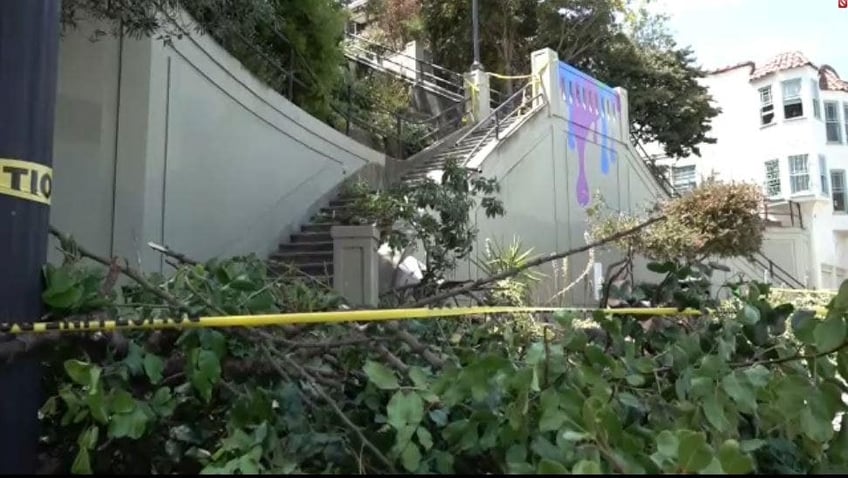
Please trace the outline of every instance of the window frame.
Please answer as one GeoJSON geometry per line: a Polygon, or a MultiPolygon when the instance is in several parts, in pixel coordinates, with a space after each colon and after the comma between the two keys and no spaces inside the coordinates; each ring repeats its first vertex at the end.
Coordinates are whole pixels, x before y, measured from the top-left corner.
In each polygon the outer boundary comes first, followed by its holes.
{"type": "Polygon", "coordinates": [[[822,154],[818,154],[818,164],[820,180],[820,184],[821,194],[824,196],[830,196],[829,180],[826,156],[822,154]]]}
{"type": "Polygon", "coordinates": [[[691,191],[693,189],[697,186],[697,170],[696,165],[692,165],[676,166],[672,166],[671,171],[671,182],[673,187],[676,191],[683,192],[691,191]],[[687,170],[691,169],[692,180],[686,183],[678,182],[678,172],[682,170],[687,170]]]}
{"type": "Polygon", "coordinates": [[[840,118],[840,111],[842,104],[838,101],[824,101],[823,103],[824,109],[824,119],[826,131],[826,142],[829,144],[843,144],[843,130],[844,126],[840,118]],[[835,140],[830,139],[830,130],[827,128],[832,125],[836,125],[835,130],[837,134],[837,139],[835,140]],[[828,106],[833,106],[835,114],[835,119],[829,119],[828,114],[828,106]]]}
{"type": "Polygon", "coordinates": [[[831,188],[831,192],[830,194],[834,211],[835,212],[848,213],[848,204],[846,204],[846,198],[845,169],[831,169],[830,172],[831,188]],[[842,209],[837,208],[836,201],[836,196],[841,193],[842,199],[842,209]],[[840,177],[841,185],[837,185],[838,181],[832,180],[836,177],[840,177]]]}
{"type": "Polygon", "coordinates": [[[820,91],[818,81],[814,79],[810,79],[812,96],[814,118],[815,118],[821,121],[823,120],[821,100],[820,95],[820,91]]]}
{"type": "Polygon", "coordinates": [[[764,184],[764,193],[767,198],[778,198],[782,196],[782,184],[780,172],[780,159],[771,159],[764,162],[765,175],[764,184]],[[776,176],[772,178],[769,177],[769,170],[770,166],[774,166],[776,169],[776,176]],[[772,188],[775,188],[775,192],[772,194],[772,188]]]}
{"type": "Polygon", "coordinates": [[[758,88],[759,101],[760,105],[759,107],[760,125],[762,127],[768,126],[776,123],[774,107],[774,102],[772,85],[768,85],[758,88]],[[770,112],[771,116],[768,122],[765,122],[765,118],[770,112]],[[765,92],[768,96],[767,102],[764,97],[765,92]],[[765,111],[769,108],[769,112],[765,111]]]}
{"type": "Polygon", "coordinates": [[[848,102],[842,102],[843,122],[844,132],[846,140],[848,140],[848,102]]]}
{"type": "Polygon", "coordinates": [[[803,83],[801,77],[792,79],[781,81],[781,89],[783,112],[783,116],[784,120],[790,120],[804,117],[803,98],[803,83]],[[792,96],[786,96],[786,85],[793,84],[797,85],[797,94],[792,96]],[[800,114],[791,116],[787,113],[787,107],[793,107],[797,105],[800,107],[800,114]]]}
{"type": "Polygon", "coordinates": [[[791,155],[788,157],[789,185],[790,186],[789,190],[791,195],[798,195],[809,194],[812,192],[808,154],[799,154],[797,155],[791,155]],[[805,178],[806,188],[802,189],[796,189],[796,180],[799,178],[805,178]],[[792,160],[797,160],[799,159],[803,159],[803,170],[795,170],[794,166],[796,163],[792,160]]]}

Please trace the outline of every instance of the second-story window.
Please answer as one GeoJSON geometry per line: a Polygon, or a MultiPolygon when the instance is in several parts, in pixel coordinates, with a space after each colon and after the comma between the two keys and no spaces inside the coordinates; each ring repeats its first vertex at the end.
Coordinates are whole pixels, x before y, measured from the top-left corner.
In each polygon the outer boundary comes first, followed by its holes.
{"type": "Polygon", "coordinates": [[[781,196],[781,188],[780,173],[779,160],[775,159],[773,160],[769,160],[765,162],[765,195],[770,198],[781,196]]]}
{"type": "Polygon", "coordinates": [[[795,79],[782,82],[783,103],[784,115],[784,119],[794,118],[803,116],[803,106],[801,96],[801,79],[795,79]]]}
{"type": "Polygon", "coordinates": [[[824,155],[818,155],[819,163],[819,170],[821,187],[821,191],[824,196],[829,194],[827,171],[826,159],[824,155]]]}
{"type": "Polygon", "coordinates": [[[759,93],[761,106],[760,109],[761,121],[761,125],[767,125],[772,123],[774,119],[774,110],[771,86],[767,86],[759,89],[759,93]]]}
{"type": "Polygon", "coordinates": [[[821,119],[821,104],[819,91],[819,87],[817,81],[810,79],[813,102],[813,107],[814,117],[817,119],[821,119]]]}
{"type": "Polygon", "coordinates": [[[846,207],[845,170],[831,170],[830,174],[833,204],[834,211],[847,212],[846,207]]]}
{"type": "Polygon", "coordinates": [[[688,165],[690,166],[674,167],[672,169],[672,184],[675,190],[682,192],[693,189],[696,185],[696,170],[695,165],[688,165]]]}
{"type": "Polygon", "coordinates": [[[824,103],[826,130],[826,136],[827,142],[834,143],[842,143],[842,126],[839,119],[839,103],[830,101],[825,101],[824,103]]]}
{"type": "Polygon", "coordinates": [[[810,178],[808,164],[808,155],[804,154],[805,155],[797,155],[789,156],[790,190],[792,194],[802,193],[810,191],[810,178]]]}
{"type": "Polygon", "coordinates": [[[843,103],[843,120],[846,140],[848,140],[848,102],[844,102],[846,103],[843,103]]]}

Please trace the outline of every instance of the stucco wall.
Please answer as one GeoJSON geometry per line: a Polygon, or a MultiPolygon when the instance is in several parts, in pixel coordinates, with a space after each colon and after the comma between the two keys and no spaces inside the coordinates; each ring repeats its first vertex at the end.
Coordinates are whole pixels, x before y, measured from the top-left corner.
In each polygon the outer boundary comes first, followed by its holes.
{"type": "Polygon", "coordinates": [[[336,131],[304,112],[255,78],[209,37],[194,35],[166,44],[156,40],[107,40],[93,45],[86,40],[91,28],[70,32],[62,42],[59,113],[57,117],[55,193],[52,221],[98,252],[120,254],[150,270],[162,269],[162,259],[145,245],[149,241],[158,241],[198,259],[249,253],[267,254],[315,210],[344,179],[369,163],[384,164],[383,156],[336,131]]]}
{"type": "MultiPolygon", "coordinates": [[[[490,219],[478,208],[475,219],[479,234],[472,260],[462,266],[456,279],[477,278],[482,274],[472,263],[483,258],[486,238],[507,245],[515,238],[520,239],[524,248],[532,247],[534,254],[543,254],[575,248],[587,244],[584,235],[587,225],[586,208],[593,204],[594,198],[586,199],[598,192],[612,210],[640,212],[665,195],[621,131],[627,131],[627,93],[601,85],[599,97],[620,95],[621,110],[594,116],[583,114],[563,99],[558,76],[548,71],[544,91],[553,91],[552,100],[494,148],[480,164],[485,176],[498,178],[506,211],[505,217],[490,219]]],[[[547,276],[537,288],[535,300],[537,304],[549,303],[559,290],[579,277],[585,269],[589,258],[588,252],[569,257],[566,277],[556,274],[551,263],[538,269],[547,276]]],[[[580,305],[594,303],[596,282],[593,270],[570,291],[551,303],[580,305]]],[[[762,273],[742,259],[722,261],[733,269],[731,274],[717,274],[718,283],[740,273],[750,278],[762,279],[762,273]]],[[[622,256],[612,248],[595,252],[595,260],[606,268],[622,256]]],[[[635,262],[636,281],[656,281],[658,276],[645,268],[645,260],[635,262]]]]}

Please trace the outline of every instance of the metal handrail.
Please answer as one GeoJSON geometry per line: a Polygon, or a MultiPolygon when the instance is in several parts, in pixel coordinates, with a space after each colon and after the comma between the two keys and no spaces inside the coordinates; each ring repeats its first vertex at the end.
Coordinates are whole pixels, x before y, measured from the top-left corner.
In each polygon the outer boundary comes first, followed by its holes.
{"type": "Polygon", "coordinates": [[[779,279],[791,288],[805,289],[806,285],[796,278],[790,273],[781,267],[762,253],[759,250],[756,254],[761,258],[754,257],[750,258],[760,266],[767,269],[770,277],[777,278],[779,279]],[[766,263],[762,263],[764,259],[766,263]],[[779,273],[775,273],[776,270],[779,273]]]}
{"type": "MultiPolygon", "coordinates": [[[[417,58],[395,50],[387,46],[361,36],[346,31],[346,37],[358,41],[374,46],[385,52],[390,52],[394,55],[404,57],[412,60],[419,64],[427,66],[444,73],[457,79],[454,84],[462,89],[463,79],[462,75],[454,71],[436,64],[423,60],[417,58]]],[[[444,81],[448,81],[447,79],[443,79],[444,81]]]]}
{"type": "Polygon", "coordinates": [[[457,144],[467,139],[487,125],[494,122],[494,125],[479,139],[475,145],[465,156],[461,162],[464,167],[471,158],[485,146],[494,134],[495,139],[499,139],[500,135],[500,123],[509,119],[519,111],[521,107],[533,102],[539,98],[545,98],[541,92],[533,96],[528,98],[526,94],[527,90],[532,86],[532,82],[528,82],[481,121],[458,140],[457,144]],[[509,106],[513,100],[520,97],[523,99],[511,110],[507,111],[509,106]]]}

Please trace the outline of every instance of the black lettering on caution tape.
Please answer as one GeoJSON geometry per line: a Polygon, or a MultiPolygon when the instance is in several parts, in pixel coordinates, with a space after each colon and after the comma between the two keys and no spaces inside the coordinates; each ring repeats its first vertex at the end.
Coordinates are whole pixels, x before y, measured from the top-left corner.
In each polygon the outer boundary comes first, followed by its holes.
{"type": "Polygon", "coordinates": [[[49,205],[52,193],[52,168],[36,163],[11,159],[0,158],[0,194],[49,205]]]}

